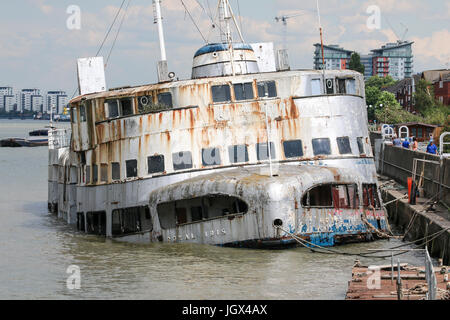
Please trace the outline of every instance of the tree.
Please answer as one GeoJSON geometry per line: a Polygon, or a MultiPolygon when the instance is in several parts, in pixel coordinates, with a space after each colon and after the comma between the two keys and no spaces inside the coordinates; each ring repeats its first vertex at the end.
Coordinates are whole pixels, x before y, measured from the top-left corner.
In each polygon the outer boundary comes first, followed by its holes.
{"type": "Polygon", "coordinates": [[[366,86],[366,103],[368,107],[368,120],[372,120],[371,121],[375,120],[375,107],[379,99],[381,94],[381,90],[379,88],[370,86],[366,86]]]}
{"type": "Polygon", "coordinates": [[[367,80],[365,84],[367,88],[368,86],[372,87],[376,87],[381,90],[383,88],[391,86],[395,84],[396,84],[397,81],[392,78],[391,76],[383,77],[375,76],[373,76],[367,80]]]}
{"type": "Polygon", "coordinates": [[[425,116],[428,110],[434,108],[437,104],[434,97],[435,97],[434,92],[434,88],[431,83],[423,79],[421,79],[416,85],[416,92],[412,95],[415,102],[415,109],[425,116]]]}
{"type": "Polygon", "coordinates": [[[375,116],[378,121],[382,123],[396,124],[409,122],[420,121],[423,119],[410,113],[403,109],[396,99],[394,94],[386,91],[383,91],[380,95],[376,103],[375,116]]]}
{"type": "Polygon", "coordinates": [[[363,74],[364,74],[365,68],[365,66],[361,63],[360,59],[360,55],[358,53],[354,52],[355,53],[352,53],[349,64],[349,69],[352,70],[357,71],[363,74]]]}

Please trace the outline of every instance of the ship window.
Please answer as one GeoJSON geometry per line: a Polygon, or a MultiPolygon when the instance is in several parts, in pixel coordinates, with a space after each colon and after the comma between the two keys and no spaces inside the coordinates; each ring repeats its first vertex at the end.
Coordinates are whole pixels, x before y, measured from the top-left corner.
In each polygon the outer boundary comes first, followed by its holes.
{"type": "Polygon", "coordinates": [[[105,101],[105,106],[107,107],[108,111],[108,118],[114,118],[119,116],[118,101],[116,100],[109,100],[105,101]]]}
{"type": "Polygon", "coordinates": [[[302,206],[307,207],[333,207],[332,194],[332,187],[329,183],[324,185],[320,185],[315,187],[311,189],[303,196],[302,201],[302,206]]]}
{"type": "Polygon", "coordinates": [[[151,95],[148,95],[144,96],[138,97],[138,111],[139,113],[143,113],[147,112],[152,111],[153,104],[153,100],[151,95]]]}
{"type": "Polygon", "coordinates": [[[112,180],[120,180],[120,163],[116,162],[112,162],[114,163],[111,163],[112,171],[112,180]]]}
{"type": "Polygon", "coordinates": [[[131,98],[125,98],[120,100],[121,110],[121,115],[124,116],[130,115],[134,114],[133,109],[133,102],[131,98]]]}
{"type": "Polygon", "coordinates": [[[208,148],[206,149],[202,149],[202,162],[203,166],[207,166],[220,165],[221,163],[220,152],[218,148],[208,148]]]}
{"type": "Polygon", "coordinates": [[[338,137],[337,140],[337,142],[340,154],[351,154],[352,152],[351,148],[350,143],[349,137],[338,137]]]}
{"type": "Polygon", "coordinates": [[[346,82],[346,88],[347,94],[356,94],[356,83],[355,79],[347,79],[346,82]]]}
{"type": "Polygon", "coordinates": [[[148,206],[142,206],[140,207],[133,207],[122,209],[117,209],[112,211],[112,235],[117,236],[136,233],[138,232],[151,231],[153,228],[152,222],[150,218],[148,206]]]}
{"type": "Polygon", "coordinates": [[[267,81],[265,82],[259,82],[257,83],[258,91],[258,95],[260,98],[268,97],[277,97],[277,94],[276,85],[275,81],[267,81]]]}
{"type": "Polygon", "coordinates": [[[191,152],[187,151],[183,152],[179,152],[175,153],[172,154],[174,171],[175,170],[180,170],[189,169],[193,167],[192,162],[192,156],[191,152]]]}
{"type": "Polygon", "coordinates": [[[216,86],[212,86],[212,94],[213,102],[227,102],[231,101],[231,94],[229,85],[220,85],[216,86]]]}
{"type": "Polygon", "coordinates": [[[303,152],[302,141],[300,140],[294,140],[290,141],[285,141],[284,140],[283,145],[285,156],[287,158],[292,158],[301,157],[303,156],[303,152]]]}
{"type": "Polygon", "coordinates": [[[77,112],[76,108],[71,108],[71,119],[72,123],[77,123],[77,112]]]}
{"type": "Polygon", "coordinates": [[[191,214],[192,222],[198,221],[203,219],[203,208],[201,206],[197,206],[195,207],[191,207],[191,214]]]}
{"type": "Polygon", "coordinates": [[[237,197],[222,195],[209,194],[201,197],[176,200],[171,202],[161,203],[157,205],[157,212],[160,222],[161,228],[165,230],[174,228],[178,225],[182,224],[199,222],[205,219],[224,219],[224,216],[235,215],[242,215],[248,213],[249,205],[237,197]]]}
{"type": "Polygon", "coordinates": [[[86,215],[86,219],[87,233],[101,235],[106,235],[106,214],[105,210],[100,212],[88,212],[86,215]]]}
{"type": "Polygon", "coordinates": [[[125,162],[127,169],[127,178],[130,178],[137,177],[137,160],[127,160],[125,162]]]}
{"type": "Polygon", "coordinates": [[[334,83],[333,79],[326,79],[326,93],[329,94],[334,94],[334,83]]]}
{"type": "Polygon", "coordinates": [[[378,197],[377,189],[376,184],[364,184],[362,185],[363,189],[363,206],[366,207],[370,207],[370,206],[378,209],[381,208],[381,204],[378,197]]]}
{"type": "Polygon", "coordinates": [[[235,84],[233,85],[235,94],[235,100],[238,101],[246,100],[250,100],[254,99],[253,86],[253,85],[250,81],[249,83],[235,84]]]}
{"type": "Polygon", "coordinates": [[[159,155],[155,156],[152,156],[148,157],[148,172],[149,174],[156,173],[164,172],[165,168],[164,163],[164,155],[159,155]]]}
{"type": "Polygon", "coordinates": [[[98,166],[94,164],[93,167],[93,183],[99,182],[98,181],[98,166]]]}
{"type": "Polygon", "coordinates": [[[346,94],[346,83],[345,79],[337,79],[337,93],[344,94],[346,94]]]}
{"type": "MultiPolygon", "coordinates": [[[[257,152],[257,156],[258,160],[268,160],[269,158],[269,148],[267,143],[258,143],[256,146],[257,152]]],[[[270,150],[271,158],[274,159],[275,159],[276,155],[275,154],[275,147],[273,142],[270,142],[270,150]]]]}
{"type": "Polygon", "coordinates": [[[312,79],[311,82],[311,95],[320,95],[322,94],[321,85],[321,80],[319,79],[312,79]]]}
{"type": "Polygon", "coordinates": [[[315,156],[320,155],[330,155],[331,153],[330,139],[328,138],[321,138],[317,139],[313,139],[312,142],[314,154],[315,156]]]}
{"type": "Polygon", "coordinates": [[[108,165],[106,164],[101,164],[101,168],[100,173],[102,183],[103,182],[107,182],[108,178],[108,165]]]}
{"type": "Polygon", "coordinates": [[[363,137],[359,137],[358,136],[357,141],[359,152],[361,154],[365,154],[363,139],[363,137]]]}
{"type": "Polygon", "coordinates": [[[348,194],[349,196],[349,200],[351,208],[356,209],[358,209],[360,205],[359,195],[358,192],[357,185],[355,184],[353,185],[347,185],[348,194]]]}
{"type": "Polygon", "coordinates": [[[171,108],[173,107],[172,98],[172,94],[169,92],[165,92],[157,95],[158,100],[158,104],[165,106],[169,108],[171,108]]]}
{"type": "Polygon", "coordinates": [[[91,175],[91,168],[90,166],[86,166],[86,184],[89,184],[91,181],[90,177],[91,175]]]}
{"type": "Polygon", "coordinates": [[[81,104],[80,109],[79,107],[80,113],[80,122],[86,122],[86,108],[84,104],[81,104]]]}
{"type": "Polygon", "coordinates": [[[235,163],[248,162],[249,160],[248,153],[248,149],[246,145],[237,145],[233,146],[229,146],[228,149],[229,155],[229,159],[230,163],[235,163]]]}

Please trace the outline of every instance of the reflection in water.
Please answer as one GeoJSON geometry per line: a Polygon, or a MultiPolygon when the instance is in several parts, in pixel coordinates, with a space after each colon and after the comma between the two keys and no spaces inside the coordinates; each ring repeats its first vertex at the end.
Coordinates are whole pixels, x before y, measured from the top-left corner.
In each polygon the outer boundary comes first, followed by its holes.
{"type": "MultiPolygon", "coordinates": [[[[351,276],[351,270],[355,257],[314,253],[304,247],[286,250],[258,250],[225,248],[203,245],[175,244],[126,244],[78,232],[47,212],[47,147],[34,148],[0,148],[0,216],[2,223],[0,238],[0,299],[343,299],[351,276]],[[81,290],[70,290],[66,289],[67,269],[72,264],[81,268],[81,290]]],[[[22,136],[32,129],[39,128],[35,121],[10,121],[0,120],[0,137],[22,136]]],[[[387,248],[400,244],[399,240],[392,240],[341,246],[335,249],[347,252],[358,252],[376,248],[387,248]]],[[[401,261],[417,265],[423,265],[422,253],[415,252],[400,256],[401,261]]],[[[387,264],[391,259],[363,259],[362,264],[387,264]]]]}

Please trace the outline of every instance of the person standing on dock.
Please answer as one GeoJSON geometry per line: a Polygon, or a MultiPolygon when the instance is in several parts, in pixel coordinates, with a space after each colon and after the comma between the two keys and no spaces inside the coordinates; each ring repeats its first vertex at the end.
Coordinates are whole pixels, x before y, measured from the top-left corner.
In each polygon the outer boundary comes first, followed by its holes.
{"type": "Polygon", "coordinates": [[[408,139],[409,138],[405,138],[405,139],[402,144],[403,148],[409,149],[410,145],[410,143],[408,139]]]}
{"type": "Polygon", "coordinates": [[[418,143],[416,137],[413,137],[412,149],[413,151],[417,151],[418,149],[418,143]]]}
{"type": "Polygon", "coordinates": [[[437,147],[434,143],[433,140],[431,140],[427,147],[427,153],[434,154],[438,153],[437,152],[437,147]]]}
{"type": "Polygon", "coordinates": [[[401,142],[400,138],[395,135],[394,134],[393,145],[399,147],[401,146],[401,142]]]}

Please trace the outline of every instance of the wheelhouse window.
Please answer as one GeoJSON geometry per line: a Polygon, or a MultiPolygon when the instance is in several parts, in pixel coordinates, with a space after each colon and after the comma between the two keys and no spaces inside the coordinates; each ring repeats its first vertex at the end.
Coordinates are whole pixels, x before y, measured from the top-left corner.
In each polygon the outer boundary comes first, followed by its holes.
{"type": "Polygon", "coordinates": [[[379,199],[376,184],[364,184],[362,185],[363,191],[363,206],[367,208],[368,207],[372,207],[377,209],[381,208],[381,203],[379,199]]]}
{"type": "Polygon", "coordinates": [[[319,79],[312,79],[311,82],[311,95],[320,95],[322,94],[321,85],[321,80],[319,79]]]}
{"type": "Polygon", "coordinates": [[[340,154],[350,154],[352,153],[352,149],[351,149],[349,137],[338,137],[337,140],[338,147],[340,154]]]}
{"type": "Polygon", "coordinates": [[[337,79],[337,93],[342,94],[346,94],[346,80],[344,79],[337,79]]]}
{"type": "Polygon", "coordinates": [[[229,159],[230,163],[238,163],[247,162],[249,161],[247,145],[235,145],[233,146],[229,146],[228,149],[229,159]]]}
{"type": "MultiPolygon", "coordinates": [[[[257,159],[260,161],[269,159],[269,150],[268,143],[258,143],[256,146],[257,155],[257,159]]],[[[275,151],[275,147],[273,142],[270,142],[270,151],[271,159],[275,159],[276,158],[275,151]]]]}
{"type": "Polygon", "coordinates": [[[165,171],[164,156],[165,155],[157,155],[155,156],[151,156],[147,158],[148,166],[148,173],[150,174],[157,173],[161,173],[165,171]]]}
{"type": "Polygon", "coordinates": [[[346,88],[347,94],[356,94],[356,83],[355,79],[346,79],[346,88]]]}
{"type": "Polygon", "coordinates": [[[266,81],[264,82],[259,82],[257,83],[258,91],[258,95],[260,98],[269,97],[277,97],[277,92],[276,85],[275,81],[266,81]]]}
{"type": "Polygon", "coordinates": [[[133,105],[133,99],[131,98],[122,98],[124,99],[120,99],[121,112],[121,116],[125,116],[134,114],[133,105]]]}
{"type": "Polygon", "coordinates": [[[130,178],[137,177],[137,160],[127,160],[126,163],[126,172],[127,178],[130,178]]]}
{"type": "Polygon", "coordinates": [[[173,153],[172,155],[173,163],[173,167],[175,171],[180,170],[189,169],[193,167],[192,159],[192,155],[190,151],[184,151],[186,152],[181,152],[173,153]]]}
{"type": "Polygon", "coordinates": [[[326,79],[325,83],[326,87],[326,94],[334,94],[334,79],[328,78],[330,79],[326,79]]]}
{"type": "Polygon", "coordinates": [[[230,86],[228,85],[218,85],[216,86],[212,86],[211,91],[212,89],[212,94],[213,102],[216,103],[225,102],[229,102],[231,101],[231,97],[230,86]]]}
{"type": "Polygon", "coordinates": [[[208,148],[206,149],[202,149],[202,162],[203,166],[209,166],[220,165],[221,163],[220,151],[219,148],[208,148]]]}
{"type": "Polygon", "coordinates": [[[305,193],[302,199],[302,205],[305,207],[329,208],[342,209],[355,209],[359,208],[359,198],[356,184],[343,184],[339,185],[335,184],[325,184],[314,187],[305,193]]]}
{"type": "Polygon", "coordinates": [[[158,103],[158,104],[167,108],[173,108],[172,95],[170,92],[163,92],[165,93],[160,93],[157,95],[158,103]]]}
{"type": "Polygon", "coordinates": [[[254,99],[253,85],[250,81],[249,83],[235,84],[233,85],[235,96],[235,100],[238,101],[246,100],[250,100],[254,99]]]}
{"type": "Polygon", "coordinates": [[[302,141],[300,140],[294,140],[290,141],[285,141],[284,140],[283,145],[285,156],[287,158],[293,158],[302,157],[303,155],[303,150],[302,141]]]}
{"type": "Polygon", "coordinates": [[[84,103],[82,103],[79,108],[80,112],[80,122],[86,122],[86,107],[84,103]]]}
{"type": "Polygon", "coordinates": [[[71,108],[71,122],[75,124],[76,122],[77,124],[77,112],[76,108],[71,108]]]}
{"type": "Polygon", "coordinates": [[[150,95],[144,95],[146,96],[142,96],[138,97],[138,112],[141,113],[149,112],[153,110],[153,105],[154,107],[153,101],[153,97],[150,95]]]}
{"type": "Polygon", "coordinates": [[[112,180],[120,180],[120,163],[116,162],[112,162],[111,164],[112,170],[112,180]]]}
{"type": "Polygon", "coordinates": [[[357,141],[359,152],[361,154],[365,154],[365,150],[364,146],[363,137],[359,137],[358,136],[357,141]]]}
{"type": "Polygon", "coordinates": [[[331,153],[330,139],[328,138],[317,138],[319,139],[314,139],[312,140],[313,150],[315,156],[322,155],[330,155],[331,153]]]}
{"type": "Polygon", "coordinates": [[[105,101],[105,105],[107,109],[108,118],[114,118],[119,117],[119,109],[118,102],[115,98],[114,100],[107,100],[105,101]]]}

